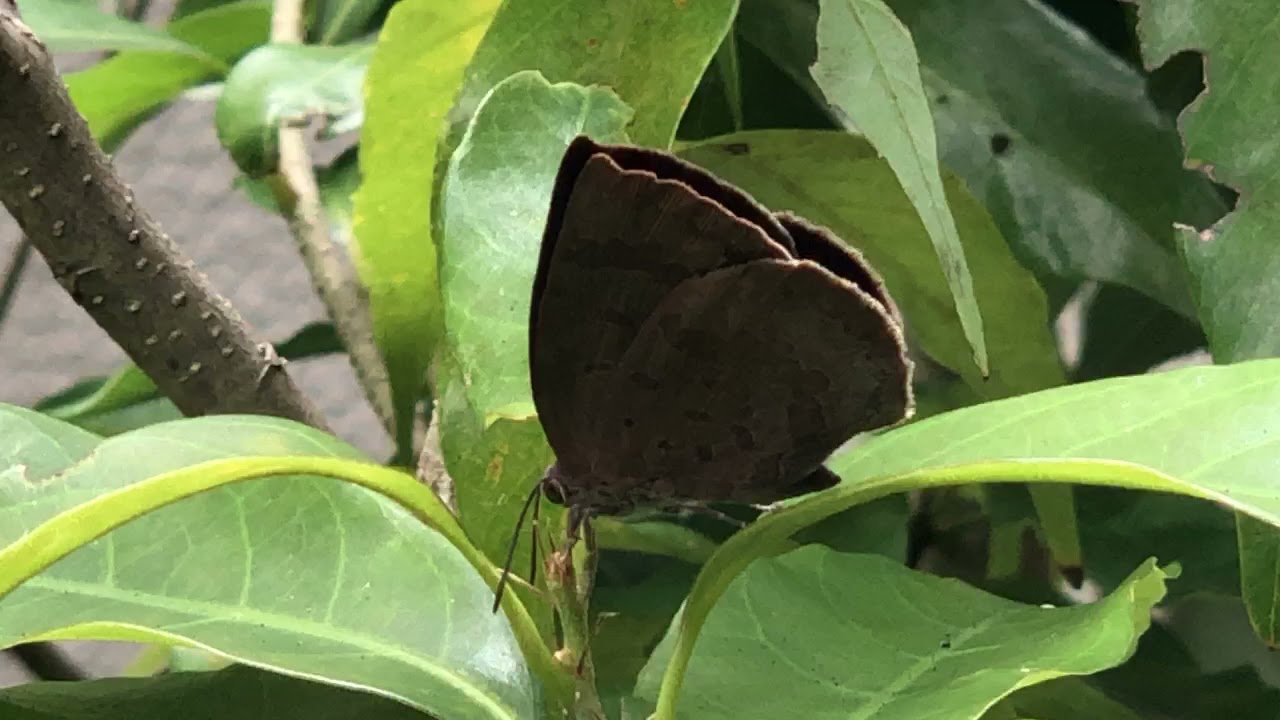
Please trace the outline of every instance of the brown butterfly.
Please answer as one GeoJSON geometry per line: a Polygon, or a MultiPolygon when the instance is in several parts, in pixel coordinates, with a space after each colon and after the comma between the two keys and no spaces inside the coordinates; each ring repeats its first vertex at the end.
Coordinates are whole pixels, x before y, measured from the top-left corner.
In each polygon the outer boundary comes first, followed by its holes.
{"type": "Polygon", "coordinates": [[[911,365],[906,356],[900,317],[877,274],[863,259],[827,231],[790,214],[772,214],[744,192],[665,152],[597,143],[580,136],[568,146],[556,178],[533,287],[529,338],[532,391],[538,414],[556,459],[535,491],[568,508],[570,542],[593,514],[623,514],[640,507],[704,506],[716,502],[763,504],[831,487],[839,479],[821,463],[853,435],[898,422],[911,414],[911,365]]]}

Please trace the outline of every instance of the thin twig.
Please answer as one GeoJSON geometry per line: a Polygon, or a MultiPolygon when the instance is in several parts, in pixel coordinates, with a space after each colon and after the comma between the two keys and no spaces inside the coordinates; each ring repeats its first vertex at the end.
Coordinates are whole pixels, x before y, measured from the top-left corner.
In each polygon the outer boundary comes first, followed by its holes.
{"type": "Polygon", "coordinates": [[[454,483],[444,463],[439,431],[440,423],[438,404],[430,418],[423,438],[416,471],[417,479],[432,490],[455,516],[459,516],[459,511],[454,483]]]}
{"type": "Polygon", "coordinates": [[[32,244],[26,236],[21,235],[12,253],[9,262],[4,271],[3,278],[0,282],[0,330],[1,330],[11,308],[19,285],[32,251],[32,244]]]}
{"type": "MultiPolygon", "coordinates": [[[[396,438],[395,415],[387,369],[375,342],[366,289],[358,278],[350,261],[331,238],[306,137],[306,126],[286,122],[282,123],[279,132],[279,182],[271,183],[278,203],[290,221],[291,232],[319,295],[348,351],[348,356],[361,387],[379,419],[390,435],[396,438]]],[[[275,0],[271,25],[271,40],[279,44],[295,44],[303,41],[305,16],[303,0],[275,0]]]]}
{"type": "Polygon", "coordinates": [[[254,341],[245,322],[140,206],[91,135],[85,119],[76,110],[46,48],[5,1],[0,1],[0,178],[0,199],[66,290],[184,414],[241,413],[282,416],[324,429],[324,419],[269,352],[269,345],[254,341]]]}

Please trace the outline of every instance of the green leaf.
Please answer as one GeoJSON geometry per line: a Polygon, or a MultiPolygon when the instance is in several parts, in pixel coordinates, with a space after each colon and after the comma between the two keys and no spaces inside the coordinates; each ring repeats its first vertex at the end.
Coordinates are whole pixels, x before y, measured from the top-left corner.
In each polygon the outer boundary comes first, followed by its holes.
{"type": "Polygon", "coordinates": [[[316,43],[324,45],[332,45],[353,40],[371,29],[370,24],[384,7],[383,0],[321,0],[315,7],[314,27],[310,33],[316,43]]]}
{"type": "MultiPolygon", "coordinates": [[[[565,147],[579,133],[605,140],[620,141],[631,110],[608,90],[563,83],[551,86],[538,72],[526,70],[497,85],[476,111],[470,128],[451,159],[441,198],[440,270],[448,348],[456,367],[449,372],[449,389],[443,394],[441,435],[464,526],[478,546],[497,562],[505,555],[516,519],[527,494],[553,460],[534,414],[529,378],[527,337],[532,285],[552,186],[565,147]]],[[[522,538],[515,567],[522,568],[529,551],[522,538]]]]}
{"type": "Polygon", "coordinates": [[[1043,294],[1033,277],[1018,264],[984,209],[952,178],[946,178],[946,189],[960,227],[960,237],[973,274],[974,289],[984,317],[992,371],[985,381],[972,363],[970,350],[960,327],[948,283],[924,227],[890,167],[867,141],[845,133],[822,131],[755,131],[722,137],[684,149],[680,155],[746,190],[772,210],[791,210],[834,231],[863,254],[881,274],[905,317],[909,334],[929,356],[963,376],[972,388],[986,398],[1019,394],[1062,383],[1063,376],[1043,294]]]}
{"type": "Polygon", "coordinates": [[[550,4],[540,0],[509,0],[499,10],[468,68],[467,77],[450,118],[447,148],[455,148],[472,114],[491,89],[508,76],[523,70],[538,70],[553,83],[567,82],[608,87],[637,112],[626,133],[638,145],[668,149],[687,103],[729,29],[738,5],[737,0],[711,0],[632,3],[603,12],[594,0],[570,0],[550,4]],[[529,42],[531,28],[537,28],[537,42],[529,42]]]}
{"type": "MultiPolygon", "coordinates": [[[[352,201],[361,181],[358,163],[358,145],[344,151],[326,166],[317,166],[314,170],[320,192],[321,200],[334,240],[345,247],[351,245],[353,214],[352,201]]],[[[237,177],[235,184],[256,204],[274,213],[280,213],[279,205],[267,180],[242,175],[237,177]]]]}
{"type": "Polygon", "coordinates": [[[1167,360],[1204,346],[1205,340],[1203,332],[1197,324],[1133,290],[1122,286],[1104,285],[1086,305],[1080,360],[1073,375],[1078,382],[1119,375],[1140,374],[1167,360]]]}
{"type": "Polygon", "coordinates": [[[1176,0],[1162,3],[1144,2],[1138,29],[1145,64],[1161,66],[1177,53],[1191,49],[1204,55],[1206,92],[1182,114],[1180,126],[1190,166],[1212,169],[1213,177],[1241,194],[1233,212],[1202,233],[1203,219],[1180,233],[1181,247],[1194,279],[1196,301],[1214,358],[1221,362],[1280,355],[1280,328],[1270,319],[1280,314],[1280,251],[1274,246],[1272,230],[1280,221],[1269,180],[1280,165],[1280,150],[1270,143],[1274,127],[1266,119],[1277,93],[1270,81],[1270,68],[1253,58],[1254,49],[1268,38],[1274,7],[1256,2],[1223,5],[1176,0]]]}
{"type": "MultiPolygon", "coordinates": [[[[1039,720],[1144,720],[1142,716],[1081,679],[1073,677],[1065,677],[1018,690],[999,704],[1010,713],[1007,717],[1024,718],[1035,718],[1039,720]]],[[[988,712],[982,720],[994,720],[994,712],[988,712]]]]}
{"type": "Polygon", "coordinates": [[[171,52],[124,52],[84,70],[66,75],[68,91],[78,111],[86,117],[95,138],[108,150],[118,146],[134,128],[185,90],[209,79],[221,77],[232,62],[267,39],[271,7],[265,0],[240,0],[204,10],[173,21],[166,28],[171,35],[200,48],[226,65],[217,67],[187,54],[171,52]]]}
{"type": "Polygon", "coordinates": [[[1274,720],[1280,701],[1280,690],[1263,683],[1253,668],[1244,667],[1224,672],[1208,673],[1201,670],[1182,644],[1169,630],[1157,623],[1141,638],[1136,654],[1123,665],[1090,678],[1090,682],[1103,689],[1106,693],[1139,711],[1144,718],[1166,718],[1170,720],[1202,720],[1206,718],[1230,718],[1234,720],[1274,720]]]}
{"type": "Polygon", "coordinates": [[[1174,222],[1206,222],[1220,215],[1223,203],[1206,179],[1182,168],[1180,147],[1173,120],[1157,110],[1146,91],[1146,79],[1042,3],[1025,0],[890,0],[891,7],[910,29],[926,68],[924,75],[932,99],[945,164],[959,174],[989,208],[1026,263],[1041,275],[1105,281],[1133,288],[1188,316],[1191,312],[1185,273],[1174,250],[1174,222]]]}
{"type": "MultiPolygon", "coordinates": [[[[1280,522],[1280,496],[1270,479],[1273,463],[1280,459],[1280,436],[1272,431],[1280,424],[1280,359],[1216,367],[1193,367],[1158,374],[1110,379],[1058,388],[961,409],[885,433],[850,451],[837,453],[828,464],[850,485],[943,467],[959,467],[967,464],[1034,459],[1097,460],[1099,471],[1117,461],[1131,466],[1125,481],[1105,484],[1186,494],[1218,502],[1267,520],[1280,522]]],[[[1028,462],[1027,481],[1044,481],[1028,462]]]]}
{"type": "Polygon", "coordinates": [[[460,366],[469,403],[487,424],[500,416],[520,420],[533,415],[527,343],[530,296],[552,188],[564,149],[575,136],[585,134],[606,142],[621,142],[632,111],[610,90],[563,83],[551,86],[538,72],[527,70],[497,85],[476,111],[472,124],[452,157],[442,191],[442,232],[439,240],[441,284],[448,344],[460,366]]]}
{"type": "Polygon", "coordinates": [[[21,8],[23,20],[37,35],[50,51],[56,53],[138,50],[173,53],[197,59],[208,68],[218,69],[220,63],[201,49],[162,30],[99,10],[94,4],[75,0],[35,0],[23,3],[21,8]]]}
{"type": "MultiPolygon", "coordinates": [[[[1039,2],[1028,0],[890,0],[889,7],[908,26],[922,62],[921,75],[931,101],[944,166],[957,173],[990,211],[1022,261],[1042,278],[1093,279],[1136,289],[1187,316],[1194,314],[1182,264],[1174,249],[1174,222],[1207,223],[1222,214],[1223,203],[1205,177],[1183,168],[1180,142],[1173,122],[1151,103],[1143,76],[1039,2]]],[[[817,22],[817,0],[756,0],[752,5],[761,20],[740,25],[744,42],[758,48],[802,87],[814,87],[807,73],[816,53],[812,40],[817,22]]]]}
{"type": "Polygon", "coordinates": [[[1072,584],[1077,586],[1081,583],[1084,561],[1073,489],[1069,486],[1031,485],[1028,489],[1041,531],[1056,570],[1072,584]]]}
{"type": "Polygon", "coordinates": [[[988,374],[988,356],[981,315],[960,238],[947,199],[939,169],[937,144],[932,117],[919,73],[919,62],[909,32],[880,0],[821,0],[817,31],[818,55],[811,74],[851,130],[861,131],[887,160],[924,224],[938,258],[976,366],[984,377],[988,374]]]}
{"type": "MultiPolygon", "coordinates": [[[[518,420],[501,418],[486,426],[462,396],[462,383],[453,374],[440,395],[440,433],[444,460],[454,485],[462,523],[473,543],[495,563],[502,562],[511,542],[518,543],[512,567],[522,574],[529,568],[531,535],[516,536],[516,518],[528,494],[554,459],[537,419],[518,420]]],[[[552,510],[547,520],[556,524],[561,511],[552,510]]],[[[543,606],[546,602],[529,602],[532,607],[543,606]]]]}
{"type": "Polygon", "coordinates": [[[1052,389],[946,413],[884,433],[855,448],[836,453],[827,464],[844,479],[837,487],[801,499],[765,516],[724,543],[704,566],[681,616],[678,645],[664,676],[660,706],[672,708],[703,620],[733,578],[755,558],[782,550],[795,532],[850,507],[899,492],[980,482],[1078,483],[1182,494],[1220,504],[1280,526],[1280,496],[1271,477],[1280,456],[1280,437],[1270,432],[1280,411],[1280,359],[1219,367],[1198,367],[1154,375],[1106,380],[1052,389]]]}
{"type": "Polygon", "coordinates": [[[348,720],[359,716],[384,720],[422,720],[422,713],[401,703],[362,692],[315,683],[242,666],[235,666],[213,672],[183,672],[138,679],[109,678],[82,682],[40,682],[0,690],[0,713],[8,720],[129,720],[181,717],[185,720],[222,720],[233,717],[239,720],[348,720]]]}
{"type": "Polygon", "coordinates": [[[370,64],[366,86],[366,121],[361,133],[360,165],[362,180],[354,199],[353,229],[357,241],[353,258],[368,292],[375,339],[387,369],[395,412],[398,449],[412,448],[415,406],[422,395],[423,381],[442,330],[436,251],[433,241],[433,179],[444,120],[468,62],[498,3],[494,0],[443,4],[432,0],[400,0],[392,10],[381,32],[370,64]]]}
{"type": "Polygon", "coordinates": [[[1258,636],[1271,648],[1280,647],[1280,535],[1274,527],[1241,514],[1237,514],[1237,530],[1240,559],[1241,590],[1250,622],[1258,636]]]}
{"type": "MultiPolygon", "coordinates": [[[[1280,254],[1272,241],[1278,218],[1270,179],[1280,165],[1280,151],[1270,142],[1273,126],[1263,120],[1277,95],[1265,64],[1253,60],[1254,49],[1266,40],[1273,15],[1264,3],[1242,3],[1228,7],[1176,0],[1144,9],[1138,28],[1145,63],[1158,67],[1179,51],[1194,50],[1204,54],[1206,92],[1183,114],[1180,124],[1189,165],[1212,168],[1214,178],[1240,193],[1235,209],[1209,229],[1183,228],[1180,234],[1181,248],[1192,275],[1196,303],[1215,361],[1224,362],[1280,355],[1280,332],[1274,319],[1280,311],[1280,254]]],[[[1253,624],[1265,642],[1277,644],[1276,609],[1280,604],[1276,562],[1280,555],[1280,537],[1265,537],[1266,531],[1242,518],[1239,532],[1242,591],[1253,624]]]]}
{"type": "Polygon", "coordinates": [[[238,62],[227,77],[215,112],[215,123],[219,138],[241,170],[255,178],[274,171],[277,161],[278,129],[281,123],[304,121],[316,116],[324,117],[326,133],[335,135],[358,128],[363,120],[362,88],[373,45],[361,43],[335,47],[292,45],[267,45],[259,47],[238,62]]]}
{"type": "Polygon", "coordinates": [[[792,22],[805,3],[792,1],[754,0],[740,7],[732,33],[726,37],[719,52],[723,54],[731,46],[736,60],[736,68],[718,60],[705,73],[681,121],[677,136],[683,140],[695,140],[750,129],[833,129],[840,127],[807,71],[815,56],[814,30],[817,14],[815,5],[806,28],[792,22]],[[769,38],[806,44],[810,52],[806,60],[797,66],[802,71],[795,77],[780,67],[754,41],[753,32],[769,38]]]}
{"type": "Polygon", "coordinates": [[[1157,553],[1165,561],[1177,562],[1183,570],[1178,582],[1171,589],[1171,600],[1196,591],[1236,595],[1240,585],[1233,514],[1214,505],[1181,496],[1133,492],[1106,488],[1076,488],[1080,522],[1087,529],[1083,536],[1087,574],[1107,592],[1116,587],[1135,564],[1157,553]]]}
{"type": "MultiPolygon", "coordinates": [[[[1066,675],[1090,674],[1120,664],[1131,654],[1150,621],[1150,611],[1163,595],[1165,575],[1152,560],[1136,571],[1126,585],[1106,599],[1090,605],[1053,609],[1024,605],[990,595],[957,581],[913,571],[880,556],[848,555],[812,546],[775,558],[758,561],[732,583],[703,625],[700,641],[684,680],[686,688],[679,705],[680,716],[706,719],[751,717],[864,718],[916,720],[923,717],[977,718],[996,701],[1017,689],[1066,675]]],[[[670,634],[656,650],[637,687],[641,696],[653,698],[675,640],[670,634]]],[[[676,708],[659,704],[658,720],[674,717],[676,708]]]]}
{"type": "Polygon", "coordinates": [[[600,559],[600,568],[591,597],[591,611],[595,629],[591,646],[598,687],[602,694],[631,694],[636,678],[671,623],[696,576],[697,567],[671,558],[637,553],[618,554],[605,552],[600,559]]]}
{"type": "Polygon", "coordinates": [[[533,686],[507,619],[491,613],[493,573],[433,495],[409,475],[375,465],[350,462],[359,452],[311,428],[272,418],[237,416],[204,417],[154,426],[102,441],[73,427],[21,408],[0,407],[0,434],[9,439],[0,468],[0,557],[0,646],[31,639],[105,639],[201,646],[239,662],[380,692],[445,717],[533,717],[533,686]],[[235,482],[271,474],[271,481],[235,482]]]}

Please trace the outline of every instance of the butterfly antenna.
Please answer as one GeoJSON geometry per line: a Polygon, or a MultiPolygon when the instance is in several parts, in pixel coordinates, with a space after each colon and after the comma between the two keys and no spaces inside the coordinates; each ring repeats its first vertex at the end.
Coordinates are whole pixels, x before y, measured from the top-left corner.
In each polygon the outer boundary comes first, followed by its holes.
{"type": "Polygon", "coordinates": [[[538,482],[533,488],[527,497],[520,513],[511,539],[501,575],[497,584],[492,612],[496,613],[500,607],[500,603],[506,587],[518,542],[519,533],[531,508],[542,493],[542,483],[538,482]]]}
{"type": "MultiPolygon", "coordinates": [[[[533,504],[531,524],[531,563],[529,575],[529,584],[536,586],[538,567],[538,558],[541,541],[540,524],[540,511],[541,503],[533,504]]],[[[538,485],[539,489],[541,489],[541,484],[538,485]]]]}

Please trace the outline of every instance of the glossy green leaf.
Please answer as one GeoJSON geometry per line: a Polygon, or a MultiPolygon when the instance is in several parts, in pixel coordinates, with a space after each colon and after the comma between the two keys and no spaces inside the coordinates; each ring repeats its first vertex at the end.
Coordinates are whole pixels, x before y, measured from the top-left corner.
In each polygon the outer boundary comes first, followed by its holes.
{"type": "Polygon", "coordinates": [[[354,198],[353,230],[357,240],[353,259],[368,293],[375,340],[388,370],[396,421],[397,447],[411,448],[414,412],[442,327],[433,223],[433,179],[444,121],[467,64],[498,3],[494,0],[442,4],[433,0],[403,0],[394,7],[382,29],[369,68],[365,97],[367,117],[361,133],[360,163],[361,185],[354,198]]]}
{"type": "MultiPolygon", "coordinates": [[[[532,535],[527,532],[516,535],[516,518],[529,492],[541,478],[554,459],[537,419],[499,418],[487,426],[468,404],[456,373],[452,373],[439,396],[441,442],[444,461],[454,484],[461,520],[473,543],[495,563],[503,562],[511,542],[518,543],[512,566],[522,577],[529,573],[532,535]]],[[[543,599],[529,599],[531,610],[549,629],[550,623],[549,608],[543,599]]],[[[548,527],[556,527],[562,511],[549,506],[542,508],[548,527]]]]}
{"type": "Polygon", "coordinates": [[[1211,168],[1214,178],[1242,194],[1232,213],[1203,233],[1204,218],[1195,218],[1194,227],[1184,228],[1180,236],[1182,249],[1195,281],[1195,300],[1215,358],[1222,362],[1280,355],[1280,329],[1270,319],[1280,314],[1280,254],[1273,241],[1273,229],[1279,221],[1269,182],[1280,162],[1280,150],[1270,143],[1273,127],[1271,109],[1279,93],[1269,66],[1255,55],[1260,43],[1268,42],[1274,8],[1265,2],[1222,4],[1176,0],[1160,3],[1143,2],[1138,31],[1145,63],[1159,66],[1184,49],[1204,54],[1206,92],[1183,114],[1180,123],[1188,163],[1197,168],[1211,168]]]}
{"type": "MultiPolygon", "coordinates": [[[[358,145],[344,151],[326,166],[317,166],[314,170],[320,193],[321,199],[334,241],[343,246],[351,246],[353,211],[352,202],[361,180],[358,162],[358,145]]],[[[279,213],[279,205],[267,180],[240,175],[235,183],[256,204],[272,212],[279,213]]]]}
{"type": "Polygon", "coordinates": [[[996,711],[1003,710],[1007,718],[1034,718],[1038,720],[1144,720],[1143,716],[1081,679],[1074,677],[1066,677],[1022,688],[1005,699],[996,707],[983,716],[983,720],[995,720],[1001,716],[996,711]]]}
{"type": "Polygon", "coordinates": [[[467,400],[488,424],[498,417],[525,419],[533,414],[528,362],[528,326],[530,295],[554,180],[567,144],[580,133],[607,142],[625,142],[624,131],[632,112],[616,95],[604,88],[586,88],[568,83],[552,85],[536,71],[521,72],[498,84],[476,111],[472,124],[451,159],[442,191],[442,230],[440,238],[440,275],[448,343],[464,375],[467,400]]]}
{"type": "Polygon", "coordinates": [[[945,161],[976,192],[1020,250],[1021,257],[1040,274],[1111,282],[1133,288],[1187,315],[1191,312],[1185,274],[1174,250],[1174,222],[1206,222],[1221,213],[1221,202],[1210,183],[1181,167],[1180,147],[1172,120],[1158,111],[1147,94],[1145,79],[1041,3],[1031,0],[889,0],[892,8],[911,30],[923,59],[945,161]],[[993,28],[1000,28],[999,41],[993,41],[993,28]]]}
{"type": "Polygon", "coordinates": [[[171,22],[166,28],[170,34],[200,48],[226,65],[220,68],[186,54],[171,52],[124,52],[84,70],[68,74],[66,78],[69,93],[78,111],[85,116],[96,139],[109,150],[119,145],[133,129],[185,90],[205,81],[221,77],[235,60],[267,39],[271,5],[264,0],[238,0],[189,15],[171,22]]]}
{"type": "Polygon", "coordinates": [[[1260,638],[1271,648],[1280,647],[1280,532],[1274,527],[1244,515],[1237,515],[1238,546],[1240,557],[1241,591],[1251,623],[1260,638]]]}
{"type": "Polygon", "coordinates": [[[59,53],[138,50],[179,54],[196,59],[205,65],[207,69],[217,69],[220,63],[200,48],[184,41],[164,30],[101,11],[95,4],[73,0],[32,0],[21,5],[23,21],[32,29],[51,52],[59,53]]]}
{"type": "Polygon", "coordinates": [[[817,33],[818,53],[811,74],[849,129],[863,133],[890,164],[927,230],[949,288],[974,363],[984,377],[988,374],[988,356],[982,318],[966,259],[940,174],[934,124],[919,73],[919,61],[909,32],[880,0],[821,0],[817,33]]]}
{"type": "Polygon", "coordinates": [[[1124,665],[1090,678],[1090,682],[1137,711],[1145,718],[1158,718],[1170,720],[1203,720],[1207,718],[1230,718],[1234,720],[1273,720],[1280,701],[1280,690],[1263,683],[1252,668],[1242,667],[1223,672],[1207,673],[1200,668],[1182,643],[1164,627],[1155,624],[1141,639],[1136,654],[1124,665]]]}
{"type": "MultiPolygon", "coordinates": [[[[713,719],[746,717],[865,718],[915,720],[977,718],[997,700],[1020,688],[1066,675],[1087,674],[1118,665],[1131,654],[1150,621],[1150,610],[1164,594],[1165,574],[1148,561],[1122,589],[1096,604],[1053,609],[1024,605],[990,595],[957,581],[916,572],[878,556],[842,554],[812,546],[775,558],[758,561],[732,583],[708,617],[686,677],[678,716],[713,719]]],[[[666,638],[641,676],[639,694],[653,698],[674,641],[666,638]]],[[[674,708],[660,705],[658,719],[675,717],[674,708]]]]}
{"type": "MultiPolygon", "coordinates": [[[[1256,361],[1221,367],[1195,367],[1151,375],[1110,379],[1068,386],[966,408],[915,423],[877,437],[853,451],[837,454],[829,464],[850,486],[873,479],[971,463],[1026,459],[1092,459],[1123,462],[1167,478],[1157,483],[1164,491],[1208,497],[1266,519],[1280,520],[1280,492],[1269,479],[1272,466],[1280,457],[1280,435],[1273,430],[1280,425],[1280,361],[1256,361]]],[[[1030,468],[1028,480],[1038,479],[1030,468]]]]}
{"type": "Polygon", "coordinates": [[[0,714],[8,720],[146,720],[179,717],[189,720],[347,720],[361,716],[383,720],[423,720],[422,712],[387,698],[239,666],[214,672],[181,672],[150,678],[113,678],[71,683],[35,683],[0,690],[0,714]]]}
{"type": "Polygon", "coordinates": [[[0,428],[8,439],[0,476],[0,545],[7,556],[0,578],[0,645],[27,639],[91,638],[199,645],[241,662],[371,689],[447,717],[534,717],[534,689],[507,620],[490,612],[492,576],[482,579],[468,555],[405,508],[430,514],[446,525],[453,521],[429,492],[408,475],[371,464],[354,466],[404,497],[394,500],[351,483],[313,475],[289,475],[268,481],[227,483],[256,473],[252,461],[210,462],[222,458],[269,455],[281,467],[309,467],[331,476],[334,458],[359,458],[357,451],[313,429],[277,419],[240,416],[206,417],[154,426],[105,440],[27,410],[5,407],[0,414],[0,428]],[[16,580],[69,549],[71,554],[3,596],[16,580]],[[153,505],[158,508],[96,539],[97,527],[111,528],[153,505]]]}
{"type": "Polygon", "coordinates": [[[701,624],[727,586],[753,559],[782,550],[793,533],[855,505],[908,490],[985,482],[1079,483],[1181,494],[1218,503],[1274,525],[1280,525],[1280,494],[1271,478],[1280,454],[1280,436],[1273,432],[1280,407],[1280,359],[1219,367],[1197,367],[1155,375],[1099,381],[1048,390],[953,411],[887,432],[853,449],[836,453],[827,465],[844,479],[841,484],[768,514],[724,543],[703,567],[681,618],[676,648],[662,683],[661,707],[673,709],[701,624]]]}
{"type": "Polygon", "coordinates": [[[265,45],[256,49],[238,62],[227,77],[216,110],[215,123],[219,138],[241,170],[254,177],[272,173],[277,163],[278,128],[282,122],[304,122],[315,117],[324,118],[326,132],[337,134],[358,128],[363,120],[362,88],[373,45],[361,43],[335,47],[292,45],[265,45]]]}
{"type": "Polygon", "coordinates": [[[1056,570],[1072,585],[1080,585],[1085,561],[1081,545],[1080,532],[1073,489],[1069,486],[1033,485],[1027,488],[1036,513],[1037,521],[1056,570]]]}
{"type": "Polygon", "coordinates": [[[1076,488],[1080,522],[1086,529],[1083,535],[1087,575],[1107,592],[1116,587],[1134,566],[1144,558],[1157,555],[1165,562],[1177,562],[1182,569],[1179,581],[1170,587],[1170,598],[1179,598],[1189,593],[1204,592],[1234,595],[1240,591],[1239,570],[1233,514],[1217,506],[1181,496],[1133,492],[1107,488],[1076,488]]]}
{"type": "Polygon", "coordinates": [[[797,14],[803,12],[805,3],[792,1],[754,0],[741,6],[735,19],[734,32],[726,36],[717,57],[731,47],[735,60],[732,64],[716,60],[704,75],[681,121],[678,133],[680,139],[693,141],[744,130],[785,128],[796,129],[834,129],[840,126],[807,71],[816,56],[814,25],[817,16],[815,3],[806,28],[793,21],[797,14]],[[809,52],[806,60],[796,65],[802,72],[794,76],[784,70],[753,41],[753,33],[790,44],[806,45],[809,52]]]}
{"type": "Polygon", "coordinates": [[[361,35],[371,30],[370,23],[384,7],[384,0],[322,0],[316,4],[312,31],[309,34],[317,44],[332,45],[357,39],[361,35]]]}
{"type": "MultiPolygon", "coordinates": [[[[441,194],[440,272],[449,354],[457,366],[448,372],[449,388],[441,397],[441,436],[450,473],[455,483],[464,525],[477,545],[498,562],[505,555],[521,505],[552,459],[534,413],[529,378],[527,339],[530,295],[552,184],[565,148],[575,135],[585,133],[602,140],[620,141],[631,110],[607,89],[583,87],[567,83],[552,85],[535,71],[521,72],[499,84],[480,106],[470,128],[453,156],[441,194]]],[[[527,568],[527,539],[521,538],[516,567],[527,568]]]]}
{"type": "MultiPolygon", "coordinates": [[[[1280,355],[1280,330],[1273,318],[1280,314],[1280,254],[1272,241],[1278,218],[1269,180],[1280,165],[1280,154],[1272,143],[1271,109],[1278,92],[1267,63],[1257,61],[1256,49],[1267,41],[1275,9],[1264,3],[1235,3],[1231,7],[1178,0],[1144,8],[1138,31],[1145,63],[1158,66],[1180,51],[1194,50],[1204,54],[1206,92],[1183,114],[1180,125],[1190,165],[1212,168],[1213,177],[1241,194],[1233,213],[1201,232],[1202,222],[1181,230],[1181,248],[1194,280],[1195,301],[1215,360],[1225,362],[1280,355]]],[[[1276,562],[1280,555],[1280,537],[1241,517],[1240,542],[1242,593],[1259,636],[1273,645],[1277,643],[1280,590],[1276,562]]]]}
{"type": "MultiPolygon", "coordinates": [[[[605,695],[630,695],[640,672],[671,624],[696,576],[698,567],[667,557],[629,553],[624,556],[606,552],[602,557],[591,600],[593,620],[596,628],[591,644],[599,691],[605,695]]],[[[647,712],[637,717],[648,718],[647,712]]]]}
{"type": "MultiPolygon", "coordinates": [[[[1173,122],[1151,103],[1142,74],[1120,62],[1088,36],[1035,0],[888,0],[888,5],[910,30],[922,63],[921,74],[930,99],[944,166],[958,174],[992,214],[1022,261],[1042,277],[1100,280],[1133,288],[1188,316],[1194,314],[1182,264],[1175,250],[1173,223],[1209,223],[1224,211],[1220,198],[1204,177],[1182,168],[1180,143],[1173,122]]],[[[801,86],[812,86],[807,70],[816,56],[813,40],[818,14],[817,0],[756,0],[760,21],[740,25],[744,42],[758,48],[801,86]]]]}
{"type": "Polygon", "coordinates": [[[496,84],[521,70],[538,70],[552,83],[567,82],[608,87],[637,112],[626,131],[635,144],[668,149],[680,118],[694,90],[731,25],[738,0],[711,0],[632,3],[604,12],[594,0],[572,0],[551,4],[538,0],[508,0],[498,12],[468,68],[467,77],[449,119],[448,149],[456,147],[474,110],[496,84]],[[538,28],[537,42],[529,42],[531,28],[538,28]]]}
{"type": "Polygon", "coordinates": [[[772,210],[790,210],[830,229],[863,254],[881,274],[904,315],[908,333],[928,355],[964,377],[977,392],[988,398],[1018,394],[1059,384],[1063,381],[1055,340],[1051,334],[1044,296],[1034,278],[1018,264],[984,209],[951,177],[945,183],[974,280],[974,288],[985,322],[992,374],[985,381],[973,365],[971,353],[958,321],[948,283],[926,231],[893,171],[865,139],[834,131],[756,131],[725,136],[684,149],[680,155],[746,190],[772,210]]]}

